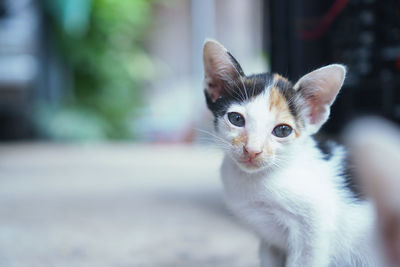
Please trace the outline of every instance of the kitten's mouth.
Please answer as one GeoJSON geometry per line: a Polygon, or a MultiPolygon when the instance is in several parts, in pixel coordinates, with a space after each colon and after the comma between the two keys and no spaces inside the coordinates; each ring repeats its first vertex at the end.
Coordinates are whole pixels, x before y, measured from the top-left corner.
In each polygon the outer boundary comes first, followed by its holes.
{"type": "Polygon", "coordinates": [[[245,169],[254,170],[260,169],[262,166],[262,162],[260,160],[249,158],[245,158],[243,159],[239,159],[238,161],[239,165],[243,166],[245,169]]]}

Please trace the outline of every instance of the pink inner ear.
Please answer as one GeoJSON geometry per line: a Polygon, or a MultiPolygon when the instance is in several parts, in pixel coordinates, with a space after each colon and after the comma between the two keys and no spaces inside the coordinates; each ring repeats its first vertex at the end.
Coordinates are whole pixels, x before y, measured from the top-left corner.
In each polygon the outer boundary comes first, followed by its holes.
{"type": "Polygon", "coordinates": [[[206,88],[207,93],[208,95],[214,103],[223,93],[223,91],[222,84],[219,82],[209,82],[206,88]]]}
{"type": "Polygon", "coordinates": [[[231,57],[223,46],[218,43],[214,41],[207,41],[204,46],[203,56],[205,75],[206,86],[205,90],[212,101],[214,102],[220,97],[227,93],[225,90],[230,80],[234,80],[238,76],[238,71],[236,70],[231,57]]]}
{"type": "Polygon", "coordinates": [[[220,62],[214,58],[210,58],[206,68],[206,78],[208,81],[206,85],[206,90],[210,98],[214,102],[220,97],[226,93],[224,87],[228,81],[226,81],[224,75],[228,76],[233,76],[234,72],[232,71],[231,66],[225,66],[228,63],[220,62]]]}
{"type": "Polygon", "coordinates": [[[330,65],[312,72],[302,77],[295,86],[295,88],[301,88],[303,94],[309,105],[310,110],[309,117],[309,123],[315,125],[320,125],[325,122],[329,114],[329,109],[341,87],[344,79],[345,73],[344,67],[337,65],[330,65]]]}
{"type": "Polygon", "coordinates": [[[310,102],[311,106],[310,117],[310,123],[312,124],[316,124],[320,122],[323,113],[324,114],[326,112],[325,105],[324,105],[318,101],[314,100],[311,100],[310,102]]]}

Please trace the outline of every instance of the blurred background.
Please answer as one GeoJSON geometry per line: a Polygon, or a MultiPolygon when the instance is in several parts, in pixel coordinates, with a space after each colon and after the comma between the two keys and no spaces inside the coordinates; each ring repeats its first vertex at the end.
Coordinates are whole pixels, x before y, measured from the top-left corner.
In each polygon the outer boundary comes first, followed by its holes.
{"type": "Polygon", "coordinates": [[[204,117],[204,103],[202,89],[202,45],[206,37],[216,38],[227,45],[243,62],[249,70],[266,70],[265,51],[262,45],[263,34],[262,1],[178,1],[125,0],[121,1],[100,0],[2,0],[0,8],[0,127],[2,140],[58,140],[69,141],[130,140],[150,142],[188,142],[194,139],[193,127],[204,117]]]}
{"type": "Polygon", "coordinates": [[[400,2],[396,0],[250,0],[0,0],[0,203],[0,266],[257,266],[257,239],[233,219],[223,204],[218,172],[222,155],[210,147],[198,144],[211,137],[197,129],[212,131],[212,117],[206,108],[202,90],[202,46],[205,38],[218,39],[238,60],[247,74],[265,71],[278,72],[294,81],[309,71],[330,63],[346,63],[349,72],[343,89],[333,107],[331,119],[323,128],[325,134],[336,136],[348,122],[359,115],[372,114],[380,115],[396,123],[400,122],[400,2]]]}
{"type": "Polygon", "coordinates": [[[398,122],[400,117],[400,28],[400,5],[396,0],[274,1],[263,0],[241,1],[137,0],[131,1],[91,0],[1,0],[0,5],[0,140],[55,140],[70,141],[129,140],[149,142],[191,142],[197,138],[194,129],[209,119],[204,107],[202,92],[202,71],[201,48],[206,37],[215,38],[225,45],[240,61],[247,73],[270,70],[281,73],[295,80],[312,69],[334,62],[345,63],[349,68],[349,75],[342,93],[335,105],[333,118],[324,129],[331,133],[337,133],[343,124],[356,115],[367,113],[379,114],[398,122]]]}

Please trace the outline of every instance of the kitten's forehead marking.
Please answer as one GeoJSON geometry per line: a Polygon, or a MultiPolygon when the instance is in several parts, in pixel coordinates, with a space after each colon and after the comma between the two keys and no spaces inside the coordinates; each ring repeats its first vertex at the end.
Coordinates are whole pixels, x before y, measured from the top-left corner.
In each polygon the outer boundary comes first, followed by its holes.
{"type": "Polygon", "coordinates": [[[273,83],[275,86],[284,97],[289,108],[290,112],[297,122],[299,122],[298,120],[300,119],[298,115],[298,111],[296,106],[295,103],[298,98],[298,95],[296,91],[293,87],[292,83],[285,78],[281,76],[278,74],[274,74],[273,77],[273,83]]]}
{"type": "Polygon", "coordinates": [[[275,109],[279,112],[277,113],[289,111],[290,112],[287,101],[280,91],[276,86],[272,86],[269,91],[269,109],[271,112],[274,108],[275,109]]]}
{"type": "Polygon", "coordinates": [[[273,82],[269,89],[269,111],[275,111],[277,121],[281,123],[286,123],[293,127],[297,137],[299,134],[298,129],[296,129],[297,123],[298,125],[296,118],[293,113],[290,106],[288,96],[285,96],[283,90],[291,90],[290,82],[286,79],[278,74],[273,74],[273,82]]]}

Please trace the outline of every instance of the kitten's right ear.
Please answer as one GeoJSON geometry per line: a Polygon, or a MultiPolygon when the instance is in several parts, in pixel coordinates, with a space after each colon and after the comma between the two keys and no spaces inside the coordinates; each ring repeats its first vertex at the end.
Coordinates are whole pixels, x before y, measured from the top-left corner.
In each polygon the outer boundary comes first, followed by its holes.
{"type": "Polygon", "coordinates": [[[204,81],[205,86],[205,90],[209,98],[214,102],[220,97],[226,95],[229,88],[229,83],[235,82],[240,76],[244,76],[243,71],[239,64],[233,56],[228,52],[226,48],[216,41],[212,40],[206,40],[204,44],[203,51],[203,58],[205,78],[204,81]]]}
{"type": "Polygon", "coordinates": [[[344,65],[336,64],[332,64],[313,71],[305,75],[294,85],[294,89],[299,92],[306,101],[306,106],[302,108],[308,113],[304,115],[305,123],[310,134],[315,134],[327,120],[330,113],[330,108],[343,84],[346,73],[346,68],[344,65]]]}

